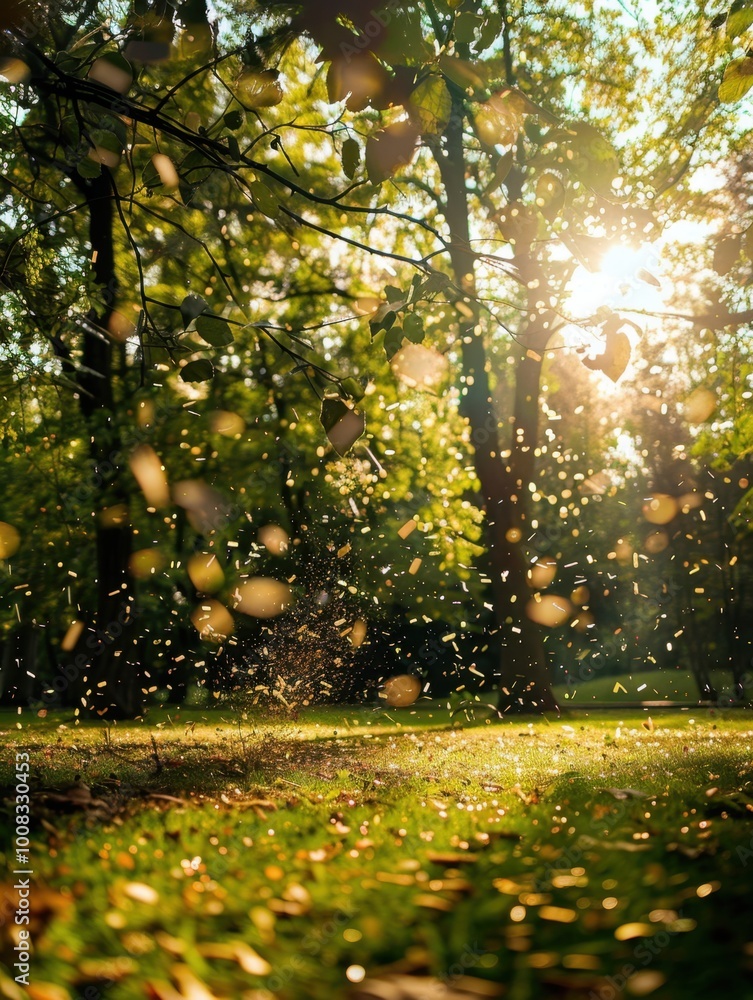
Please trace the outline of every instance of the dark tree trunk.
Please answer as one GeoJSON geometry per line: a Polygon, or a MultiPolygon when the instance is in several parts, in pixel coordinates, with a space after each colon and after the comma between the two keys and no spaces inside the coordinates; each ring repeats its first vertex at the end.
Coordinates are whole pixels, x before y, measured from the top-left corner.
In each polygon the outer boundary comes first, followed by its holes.
{"type": "Polygon", "coordinates": [[[118,291],[114,243],[114,183],[107,168],[103,166],[101,176],[89,182],[76,181],[87,200],[94,277],[100,289],[100,308],[92,308],[83,323],[82,370],[77,375],[80,409],[89,432],[89,450],[94,488],[91,500],[95,523],[97,601],[93,627],[85,630],[74,656],[70,688],[76,707],[110,717],[136,715],[141,705],[136,636],[133,624],[138,615],[133,596],[129,564],[132,536],[128,513],[129,494],[124,481],[124,457],[114,409],[113,378],[113,343],[108,332],[118,291]]]}
{"type": "MultiPolygon", "coordinates": [[[[527,565],[521,544],[527,489],[533,470],[534,447],[538,430],[538,385],[541,362],[528,355],[520,363],[509,463],[505,465],[500,455],[499,422],[492,403],[487,368],[487,354],[483,336],[474,319],[459,321],[464,381],[462,409],[470,424],[476,473],[481,485],[486,513],[486,526],[496,623],[501,634],[499,707],[501,711],[537,711],[558,710],[548,674],[543,638],[538,627],[527,618],[524,610],[530,593],[527,582],[527,565]]],[[[474,256],[471,251],[463,146],[463,96],[454,90],[452,113],[446,133],[446,150],[435,151],[445,190],[446,216],[451,236],[450,256],[456,286],[466,294],[470,306],[475,298],[474,256]]]]}

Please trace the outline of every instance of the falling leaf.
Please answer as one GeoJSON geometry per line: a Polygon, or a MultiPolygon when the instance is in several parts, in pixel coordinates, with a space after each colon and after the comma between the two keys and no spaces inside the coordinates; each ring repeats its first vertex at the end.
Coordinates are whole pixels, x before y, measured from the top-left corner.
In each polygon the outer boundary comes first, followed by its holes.
{"type": "Polygon", "coordinates": [[[561,625],[570,619],[574,609],[567,598],[553,595],[535,595],[526,604],[526,615],[532,621],[538,624],[554,627],[561,625]]]}
{"type": "Polygon", "coordinates": [[[332,397],[325,397],[322,404],[320,419],[331,445],[339,455],[345,455],[365,431],[365,418],[362,412],[349,406],[343,399],[332,397]]]}
{"type": "Polygon", "coordinates": [[[166,154],[160,153],[155,153],[151,159],[151,164],[163,188],[167,191],[177,190],[180,183],[180,178],[173,162],[166,154]]]}
{"type": "Polygon", "coordinates": [[[372,184],[377,185],[394,175],[400,168],[408,165],[412,160],[416,152],[419,135],[419,130],[415,123],[406,120],[392,124],[371,134],[366,142],[365,160],[368,177],[372,184]]]}
{"type": "Polygon", "coordinates": [[[650,969],[646,969],[636,972],[628,978],[625,986],[626,990],[630,995],[640,997],[647,996],[663,986],[666,981],[666,975],[658,970],[650,969]]]}
{"type": "Polygon", "coordinates": [[[334,104],[345,100],[347,108],[351,111],[361,111],[369,105],[375,107],[383,105],[382,96],[389,86],[390,80],[389,74],[373,53],[367,50],[353,54],[345,53],[336,55],[331,61],[327,76],[327,86],[329,101],[334,104]]]}
{"type": "Polygon", "coordinates": [[[367,624],[363,619],[359,618],[354,623],[353,627],[348,636],[350,644],[355,648],[361,646],[365,639],[367,632],[367,624]]]}
{"type": "Polygon", "coordinates": [[[170,495],[166,474],[160,459],[152,447],[146,444],[141,444],[136,447],[130,456],[129,463],[131,470],[149,505],[156,508],[169,505],[170,495]]]}
{"type": "Polygon", "coordinates": [[[614,934],[615,938],[619,941],[631,940],[637,937],[649,937],[653,935],[655,928],[650,924],[642,922],[634,922],[624,924],[615,929],[614,934]]]}
{"type": "Polygon", "coordinates": [[[69,652],[75,648],[85,627],[85,622],[78,620],[74,620],[68,628],[62,641],[60,647],[62,651],[69,652]]]}
{"type": "Polygon", "coordinates": [[[20,535],[15,527],[5,522],[0,521],[0,559],[8,559],[17,551],[20,545],[20,535]]]}
{"type": "Polygon", "coordinates": [[[231,411],[221,410],[216,410],[211,413],[209,419],[210,427],[212,431],[228,438],[236,438],[242,434],[246,426],[244,419],[237,413],[231,411]]]}
{"type": "Polygon", "coordinates": [[[276,617],[288,608],[292,601],[291,588],[286,584],[271,578],[255,577],[238,586],[234,595],[235,601],[235,609],[245,614],[262,619],[276,617]]]}
{"type": "Polygon", "coordinates": [[[197,531],[205,532],[222,527],[237,514],[236,510],[218,491],[201,480],[182,480],[175,483],[172,489],[172,497],[175,503],[186,510],[191,524],[197,531]]]}
{"type": "Polygon", "coordinates": [[[547,557],[537,558],[534,563],[528,570],[526,574],[528,585],[534,589],[541,590],[549,586],[553,581],[556,575],[557,569],[557,563],[553,558],[547,557]]]}
{"type": "Polygon", "coordinates": [[[212,593],[220,589],[224,582],[224,574],[215,553],[208,553],[196,553],[189,558],[187,565],[187,570],[190,580],[199,592],[212,593]]]}
{"type": "Polygon", "coordinates": [[[603,371],[613,382],[617,382],[626,369],[631,357],[631,347],[629,339],[625,333],[609,331],[607,334],[605,351],[594,358],[583,358],[583,364],[590,369],[603,371]]]}
{"type": "Polygon", "coordinates": [[[88,72],[88,78],[109,88],[121,94],[125,94],[129,90],[133,80],[133,72],[131,66],[123,57],[116,53],[110,53],[94,60],[88,72]]]}
{"type": "Polygon", "coordinates": [[[717,402],[715,393],[707,388],[699,387],[692,391],[684,401],[682,409],[683,415],[689,424],[701,424],[710,418],[716,410],[717,402]]]}
{"type": "Polygon", "coordinates": [[[661,288],[661,282],[650,272],[644,268],[639,268],[636,275],[638,279],[654,287],[661,288]]]}
{"type": "Polygon", "coordinates": [[[384,685],[384,697],[388,705],[395,707],[404,707],[415,702],[421,691],[421,683],[415,676],[404,674],[389,678],[384,685]]]}
{"type": "Polygon", "coordinates": [[[353,179],[359,164],[361,155],[360,145],[356,139],[349,137],[344,141],[341,152],[341,160],[344,172],[348,178],[353,179]]]}
{"type": "Polygon", "coordinates": [[[0,76],[7,82],[13,84],[24,83],[31,76],[31,71],[29,67],[26,63],[19,59],[11,57],[0,58],[0,76]]]}
{"type": "Polygon", "coordinates": [[[123,889],[124,893],[132,899],[139,902],[152,906],[156,905],[159,901],[159,895],[155,889],[145,883],[139,882],[128,882],[123,889]]]}
{"type": "Polygon", "coordinates": [[[258,538],[259,542],[272,554],[278,556],[284,555],[288,551],[289,545],[289,537],[285,529],[278,525],[273,524],[269,524],[259,528],[258,538]]]}
{"type": "Polygon", "coordinates": [[[669,523],[677,514],[679,510],[679,505],[677,499],[666,494],[659,493],[655,493],[644,503],[642,509],[643,517],[651,523],[663,525],[669,523]]]}
{"type": "Polygon", "coordinates": [[[398,532],[399,537],[404,540],[416,529],[417,525],[415,519],[411,518],[402,525],[398,532]]]}

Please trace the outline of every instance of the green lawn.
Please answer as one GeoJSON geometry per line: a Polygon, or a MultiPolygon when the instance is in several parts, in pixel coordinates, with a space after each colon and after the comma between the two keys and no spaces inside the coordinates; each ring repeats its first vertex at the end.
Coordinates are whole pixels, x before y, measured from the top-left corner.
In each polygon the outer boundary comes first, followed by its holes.
{"type": "MultiPolygon", "coordinates": [[[[697,703],[699,699],[698,686],[690,670],[665,670],[635,672],[631,675],[599,677],[566,685],[557,685],[554,689],[560,705],[579,708],[586,707],[591,702],[602,704],[612,704],[659,701],[665,700],[690,704],[697,703]]],[[[730,671],[711,671],[711,677],[719,693],[732,688],[732,676],[730,671]]]]}
{"type": "MultiPolygon", "coordinates": [[[[753,998],[753,929],[749,919],[753,877],[753,728],[748,714],[691,711],[574,714],[566,719],[470,722],[435,705],[414,709],[331,708],[304,713],[296,720],[237,719],[221,710],[153,710],[142,722],[114,725],[76,724],[67,715],[0,714],[3,787],[8,790],[14,749],[29,751],[35,800],[32,857],[32,986],[28,991],[0,972],[0,997],[39,1000],[180,1000],[367,997],[394,998],[488,997],[605,1000],[620,997],[705,998],[722,985],[729,1000],[753,998]]],[[[0,960],[12,965],[12,922],[0,919],[0,960]]],[[[11,802],[6,798],[3,845],[10,844],[11,802]]],[[[12,884],[13,857],[7,854],[5,888],[12,884]]]]}

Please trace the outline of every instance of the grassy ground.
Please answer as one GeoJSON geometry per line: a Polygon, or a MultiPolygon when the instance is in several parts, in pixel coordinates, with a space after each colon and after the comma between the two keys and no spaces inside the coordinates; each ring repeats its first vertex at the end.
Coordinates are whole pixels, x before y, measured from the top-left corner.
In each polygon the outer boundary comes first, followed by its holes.
{"type": "MultiPolygon", "coordinates": [[[[699,699],[698,684],[689,670],[664,670],[640,671],[634,674],[602,677],[597,675],[591,679],[555,686],[555,692],[560,704],[577,708],[586,707],[591,703],[618,705],[622,702],[659,701],[665,700],[688,704],[697,703],[699,699]]],[[[732,676],[730,671],[711,670],[711,678],[719,693],[732,688],[732,676]]]]}
{"type": "MultiPolygon", "coordinates": [[[[9,789],[14,750],[29,752],[33,791],[31,934],[36,948],[28,991],[0,971],[0,996],[38,1000],[131,1000],[146,997],[158,1000],[388,998],[486,997],[609,1000],[616,997],[704,998],[721,986],[733,1000],[753,998],[753,931],[749,920],[753,873],[753,726],[747,715],[700,710],[624,715],[592,713],[548,721],[460,722],[435,705],[415,710],[326,709],[293,720],[240,720],[223,711],[154,712],[139,722],[108,728],[52,713],[45,718],[0,714],[0,739],[5,746],[0,785],[9,789]]],[[[0,913],[0,959],[11,970],[14,925],[0,913]]],[[[5,895],[13,904],[13,856],[6,856],[5,895]]],[[[3,845],[10,844],[11,801],[5,800],[3,845]]]]}

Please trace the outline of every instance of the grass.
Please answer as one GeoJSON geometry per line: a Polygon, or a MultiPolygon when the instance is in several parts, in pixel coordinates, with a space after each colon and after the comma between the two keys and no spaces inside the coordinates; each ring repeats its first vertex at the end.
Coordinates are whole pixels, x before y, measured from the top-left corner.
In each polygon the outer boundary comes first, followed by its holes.
{"type": "MultiPolygon", "coordinates": [[[[44,719],[0,713],[4,763],[21,747],[30,754],[33,797],[32,988],[26,991],[0,971],[0,996],[38,1000],[136,1000],[210,1000],[216,998],[418,998],[502,996],[511,1000],[705,997],[721,983],[734,1000],[753,998],[753,933],[748,920],[753,871],[753,727],[747,715],[706,710],[623,714],[593,712],[556,720],[460,721],[435,704],[412,710],[329,708],[303,713],[297,720],[239,720],[221,710],[155,711],[139,722],[106,727],[51,713],[44,719]]],[[[11,968],[13,924],[6,919],[0,929],[0,959],[11,968]]],[[[3,763],[0,784],[8,789],[13,772],[3,763]]],[[[1,821],[10,829],[10,801],[1,821]]]]}
{"type": "MultiPolygon", "coordinates": [[[[622,702],[659,701],[665,700],[683,704],[697,703],[699,698],[698,685],[691,671],[679,668],[674,670],[639,671],[631,675],[608,676],[554,686],[555,693],[561,705],[576,708],[585,707],[590,703],[618,705],[622,702]]],[[[711,670],[711,678],[719,693],[732,687],[732,672],[721,670],[711,670]]]]}

